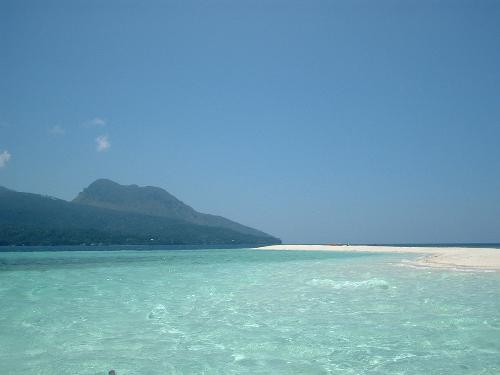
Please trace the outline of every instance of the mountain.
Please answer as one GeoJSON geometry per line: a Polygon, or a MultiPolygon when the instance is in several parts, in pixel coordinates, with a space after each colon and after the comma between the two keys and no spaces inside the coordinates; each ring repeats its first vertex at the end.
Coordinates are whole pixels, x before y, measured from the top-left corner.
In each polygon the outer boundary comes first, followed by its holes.
{"type": "Polygon", "coordinates": [[[220,216],[202,213],[198,212],[161,188],[149,186],[141,187],[134,185],[122,185],[107,179],[98,179],[86,188],[72,202],[97,207],[161,217],[186,221],[194,224],[229,229],[242,233],[257,236],[269,236],[265,233],[257,230],[240,224],[220,216]]]}
{"type": "Polygon", "coordinates": [[[280,243],[279,239],[258,231],[262,234],[253,234],[236,231],[229,228],[201,225],[179,219],[118,210],[71,202],[36,194],[16,192],[0,186],[0,245],[69,245],[98,243],[109,244],[188,244],[192,245],[225,244],[261,244],[280,243]]]}

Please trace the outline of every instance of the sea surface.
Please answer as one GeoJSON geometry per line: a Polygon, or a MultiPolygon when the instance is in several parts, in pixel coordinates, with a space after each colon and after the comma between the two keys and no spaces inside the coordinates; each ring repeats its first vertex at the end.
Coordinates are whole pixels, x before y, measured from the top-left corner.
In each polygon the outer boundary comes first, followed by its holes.
{"type": "Polygon", "coordinates": [[[108,370],[115,369],[118,375],[133,374],[479,374],[500,374],[500,272],[468,272],[415,268],[401,262],[413,256],[402,255],[225,249],[114,251],[55,251],[45,248],[43,252],[0,252],[0,374],[107,374],[108,370]]]}

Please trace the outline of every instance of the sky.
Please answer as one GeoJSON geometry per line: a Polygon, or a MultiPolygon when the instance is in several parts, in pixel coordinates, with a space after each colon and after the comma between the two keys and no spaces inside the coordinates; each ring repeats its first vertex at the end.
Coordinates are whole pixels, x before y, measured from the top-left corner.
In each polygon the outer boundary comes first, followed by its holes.
{"type": "Polygon", "coordinates": [[[357,0],[341,1],[244,1],[38,1],[0,0],[0,185],[16,190],[45,194],[69,200],[97,178],[109,178],[120,183],[160,186],[201,212],[219,214],[278,236],[286,243],[373,243],[500,242],[500,1],[357,0]]]}

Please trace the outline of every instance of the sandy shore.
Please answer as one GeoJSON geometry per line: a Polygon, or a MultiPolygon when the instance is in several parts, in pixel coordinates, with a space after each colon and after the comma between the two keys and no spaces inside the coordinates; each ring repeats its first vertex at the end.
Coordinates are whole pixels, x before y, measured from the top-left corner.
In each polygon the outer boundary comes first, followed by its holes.
{"type": "Polygon", "coordinates": [[[422,254],[422,257],[408,263],[420,266],[472,270],[491,270],[500,271],[500,249],[480,248],[450,247],[409,247],[387,246],[325,245],[273,245],[263,247],[255,248],[261,250],[298,250],[321,251],[354,252],[387,253],[412,254],[422,254]]]}

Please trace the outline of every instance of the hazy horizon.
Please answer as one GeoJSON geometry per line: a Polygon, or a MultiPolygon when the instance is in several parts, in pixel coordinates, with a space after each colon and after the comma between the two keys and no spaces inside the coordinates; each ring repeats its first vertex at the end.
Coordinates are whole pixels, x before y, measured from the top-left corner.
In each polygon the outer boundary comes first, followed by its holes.
{"type": "Polygon", "coordinates": [[[279,237],[286,243],[407,243],[500,242],[500,100],[500,1],[385,1],[239,2],[217,1],[149,2],[142,4],[129,1],[87,2],[46,1],[0,2],[0,75],[0,185],[14,190],[44,194],[70,200],[97,178],[107,178],[122,184],[160,186],[200,212],[218,214],[279,237]]]}

